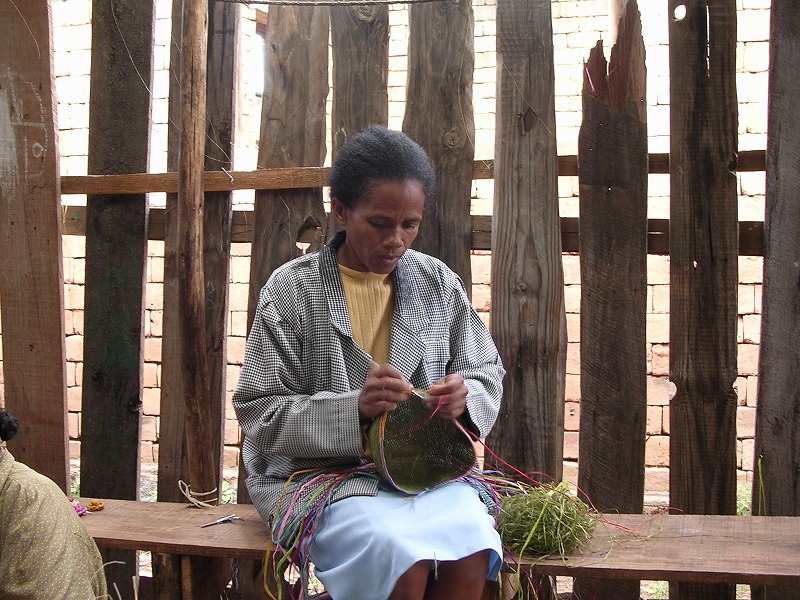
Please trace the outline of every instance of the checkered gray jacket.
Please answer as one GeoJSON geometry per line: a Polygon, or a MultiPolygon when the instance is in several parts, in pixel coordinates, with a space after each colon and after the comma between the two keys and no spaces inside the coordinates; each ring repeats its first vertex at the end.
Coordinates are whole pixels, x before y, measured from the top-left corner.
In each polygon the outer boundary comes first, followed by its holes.
{"type": "MultiPolygon", "coordinates": [[[[248,338],[242,370],[232,402],[244,434],[242,457],[248,473],[247,488],[264,521],[269,522],[288,479],[296,470],[350,468],[364,463],[357,401],[372,358],[354,342],[335,251],[345,238],[341,231],[320,251],[293,260],[276,269],[260,293],[258,306],[248,338]]],[[[389,361],[416,387],[426,389],[450,372],[462,375],[468,388],[467,409],[469,426],[482,437],[488,434],[497,416],[502,393],[503,365],[489,332],[469,302],[461,279],[438,259],[410,249],[400,259],[394,271],[395,306],[390,339],[389,361]]],[[[375,478],[357,477],[340,484],[332,500],[355,495],[375,495],[379,484],[375,478]]]]}

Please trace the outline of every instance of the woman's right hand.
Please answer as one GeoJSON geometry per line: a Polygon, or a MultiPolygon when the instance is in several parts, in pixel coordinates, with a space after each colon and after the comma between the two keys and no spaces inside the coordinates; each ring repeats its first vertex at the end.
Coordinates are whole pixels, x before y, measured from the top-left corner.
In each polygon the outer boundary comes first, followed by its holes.
{"type": "Polygon", "coordinates": [[[390,364],[386,363],[369,369],[364,386],[359,396],[359,413],[361,418],[372,419],[385,412],[394,410],[399,402],[407,400],[414,387],[406,380],[402,373],[390,364]]]}

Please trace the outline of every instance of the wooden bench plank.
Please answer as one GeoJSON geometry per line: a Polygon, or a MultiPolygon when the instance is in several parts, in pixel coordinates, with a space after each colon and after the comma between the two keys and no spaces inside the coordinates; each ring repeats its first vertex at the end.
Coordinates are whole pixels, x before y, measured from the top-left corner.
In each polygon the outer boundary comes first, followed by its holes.
{"type": "MultiPolygon", "coordinates": [[[[267,550],[269,531],[260,518],[254,506],[243,504],[225,504],[210,508],[197,508],[185,503],[159,502],[141,502],[125,500],[102,500],[105,506],[104,510],[85,514],[82,520],[99,547],[141,550],[168,554],[223,557],[232,558],[263,559],[267,550]],[[235,514],[242,519],[203,528],[199,526],[230,514],[235,514]]],[[[81,504],[85,505],[92,499],[80,499],[81,504]]]]}
{"type": "Polygon", "coordinates": [[[800,584],[800,517],[750,517],[707,515],[607,515],[610,525],[599,525],[585,550],[570,553],[564,557],[554,556],[527,563],[537,575],[602,578],[758,584],[787,586],[800,584]]]}
{"type": "MultiPolygon", "coordinates": [[[[606,515],[609,525],[599,524],[587,548],[564,555],[524,562],[536,575],[621,579],[634,579],[792,586],[800,585],[800,517],[749,517],[706,515],[632,515],[606,515]]],[[[82,520],[100,548],[134,549],[169,554],[209,556],[262,560],[265,556],[269,533],[252,504],[228,504],[206,509],[198,509],[182,503],[104,500],[104,511],[87,514],[82,520]],[[204,528],[199,526],[229,514],[235,514],[243,519],[204,528]]],[[[83,505],[90,499],[81,499],[83,505]]]]}

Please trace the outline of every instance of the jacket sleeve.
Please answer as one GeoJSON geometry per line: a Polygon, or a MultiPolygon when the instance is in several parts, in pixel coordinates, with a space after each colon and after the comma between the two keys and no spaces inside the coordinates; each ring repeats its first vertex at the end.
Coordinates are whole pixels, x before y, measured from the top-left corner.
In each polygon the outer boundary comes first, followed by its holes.
{"type": "Polygon", "coordinates": [[[302,318],[295,301],[278,301],[280,293],[287,294],[288,290],[268,284],[261,292],[258,306],[247,342],[241,374],[232,402],[245,436],[260,452],[298,458],[338,458],[351,461],[360,457],[362,450],[358,414],[358,390],[335,393],[331,391],[318,391],[312,394],[314,376],[302,359],[305,344],[313,344],[314,340],[305,339],[302,330],[302,318]]]}
{"type": "Polygon", "coordinates": [[[467,405],[467,414],[473,430],[481,437],[488,435],[494,424],[498,414],[503,391],[502,381],[505,373],[499,353],[487,328],[472,306],[459,279],[451,299],[451,307],[452,318],[450,330],[450,350],[452,359],[448,368],[448,372],[462,375],[468,388],[467,405]]]}

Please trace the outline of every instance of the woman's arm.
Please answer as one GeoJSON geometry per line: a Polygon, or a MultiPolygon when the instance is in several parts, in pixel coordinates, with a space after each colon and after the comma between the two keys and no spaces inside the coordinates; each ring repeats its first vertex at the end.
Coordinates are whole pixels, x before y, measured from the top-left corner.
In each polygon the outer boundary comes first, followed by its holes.
{"type": "Polygon", "coordinates": [[[481,437],[487,436],[497,417],[503,390],[502,383],[505,372],[497,349],[485,325],[473,308],[467,297],[462,285],[456,285],[449,305],[451,314],[449,337],[451,359],[447,366],[447,375],[436,382],[430,389],[429,405],[445,418],[459,418],[481,437]]]}
{"type": "Polygon", "coordinates": [[[337,390],[322,390],[315,384],[325,379],[322,374],[310,372],[303,360],[305,346],[318,341],[302,334],[300,313],[292,312],[297,302],[278,302],[273,297],[268,285],[262,290],[256,314],[248,338],[239,382],[233,396],[233,405],[245,436],[264,453],[303,458],[359,458],[362,452],[359,424],[358,399],[360,390],[348,391],[342,383],[337,390]]]}

